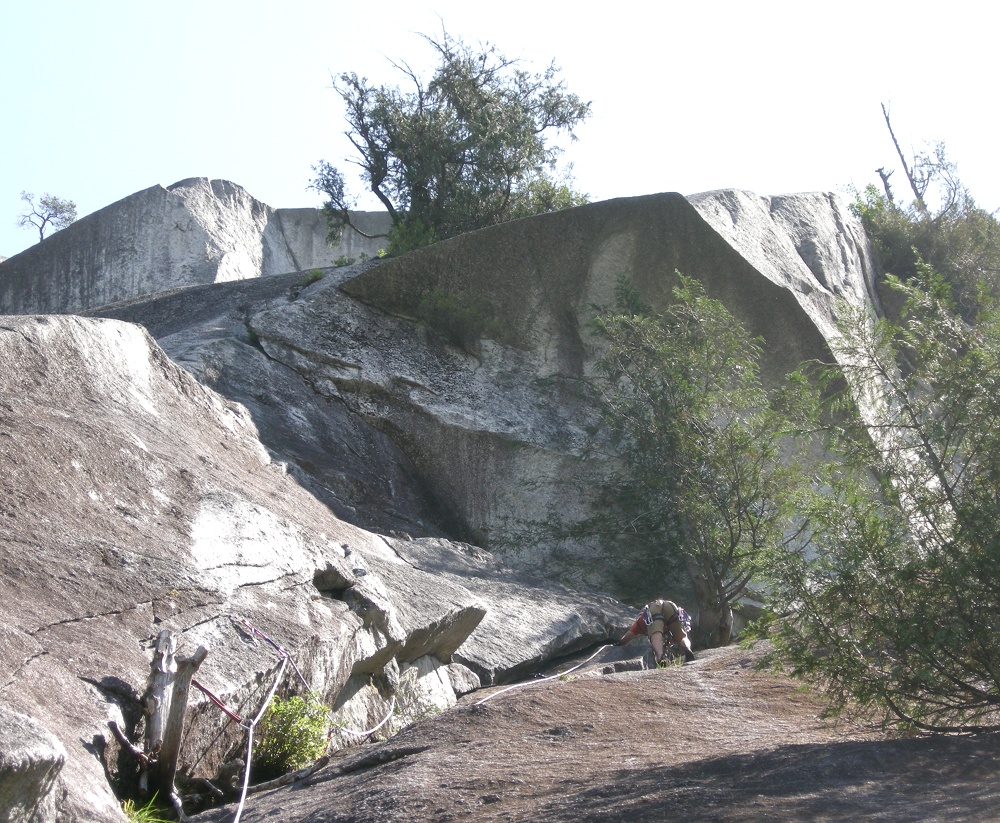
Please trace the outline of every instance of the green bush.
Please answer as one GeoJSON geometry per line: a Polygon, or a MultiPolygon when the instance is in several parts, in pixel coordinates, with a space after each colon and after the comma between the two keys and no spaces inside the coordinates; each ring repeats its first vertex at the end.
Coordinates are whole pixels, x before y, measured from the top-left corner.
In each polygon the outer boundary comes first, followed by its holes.
{"type": "Polygon", "coordinates": [[[287,698],[275,698],[266,712],[259,729],[259,740],[255,748],[253,763],[254,780],[267,780],[308,766],[324,754],[327,746],[328,711],[315,694],[311,693],[304,697],[295,695],[287,698]]]}
{"type": "Polygon", "coordinates": [[[941,162],[951,173],[928,177],[942,205],[935,210],[922,210],[916,206],[897,203],[871,185],[862,191],[854,190],[851,211],[861,220],[874,248],[882,270],[906,282],[917,277],[919,266],[927,263],[949,284],[958,309],[967,322],[974,317],[980,300],[980,291],[984,286],[993,297],[1000,297],[1000,223],[996,215],[978,207],[970,194],[954,175],[954,168],[944,160],[942,148],[941,162]]]}
{"type": "Polygon", "coordinates": [[[321,280],[324,276],[324,272],[317,268],[313,268],[305,273],[298,283],[302,286],[306,286],[321,280]]]}
{"type": "Polygon", "coordinates": [[[388,252],[395,254],[400,254],[434,244],[440,239],[435,229],[418,219],[413,219],[397,222],[390,230],[388,236],[388,252]]]}

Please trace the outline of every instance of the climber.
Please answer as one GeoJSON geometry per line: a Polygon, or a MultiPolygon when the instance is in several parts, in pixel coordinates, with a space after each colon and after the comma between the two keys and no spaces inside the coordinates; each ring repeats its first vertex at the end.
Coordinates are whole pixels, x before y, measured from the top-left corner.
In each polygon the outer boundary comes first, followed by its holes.
{"type": "Polygon", "coordinates": [[[648,635],[658,666],[663,660],[668,646],[664,646],[664,634],[668,635],[672,644],[679,644],[683,649],[685,662],[691,662],[695,660],[687,630],[682,619],[685,615],[682,610],[672,601],[660,599],[652,601],[645,606],[634,623],[617,643],[621,646],[626,645],[639,635],[648,635]]]}

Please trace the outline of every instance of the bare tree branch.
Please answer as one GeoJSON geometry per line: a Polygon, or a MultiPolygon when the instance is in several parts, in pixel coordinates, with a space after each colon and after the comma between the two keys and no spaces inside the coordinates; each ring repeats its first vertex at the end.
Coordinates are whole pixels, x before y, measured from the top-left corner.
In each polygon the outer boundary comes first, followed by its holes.
{"type": "MultiPolygon", "coordinates": [[[[881,104],[886,124],[907,178],[915,197],[915,201],[917,208],[923,217],[929,218],[929,213],[923,197],[924,192],[915,177],[914,172],[907,163],[906,157],[902,151],[892,128],[888,109],[885,104],[881,104]]],[[[883,178],[884,183],[887,178],[883,178]]]]}

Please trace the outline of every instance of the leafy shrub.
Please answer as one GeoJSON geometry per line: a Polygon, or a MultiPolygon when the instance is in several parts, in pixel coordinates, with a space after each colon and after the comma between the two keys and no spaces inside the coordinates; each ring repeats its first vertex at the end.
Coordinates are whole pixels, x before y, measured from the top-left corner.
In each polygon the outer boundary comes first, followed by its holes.
{"type": "Polygon", "coordinates": [[[400,254],[437,243],[440,238],[434,228],[417,219],[410,219],[393,225],[389,232],[388,238],[389,242],[388,251],[393,254],[400,254]]]}
{"type": "Polygon", "coordinates": [[[306,286],[321,280],[324,276],[324,272],[317,268],[313,268],[305,273],[298,283],[302,286],[306,286]]]}
{"type": "Polygon", "coordinates": [[[324,754],[327,744],[328,708],[320,702],[316,694],[310,693],[304,697],[295,695],[287,698],[276,698],[269,707],[260,725],[259,741],[255,748],[253,764],[253,772],[255,780],[267,780],[308,766],[324,754]]]}

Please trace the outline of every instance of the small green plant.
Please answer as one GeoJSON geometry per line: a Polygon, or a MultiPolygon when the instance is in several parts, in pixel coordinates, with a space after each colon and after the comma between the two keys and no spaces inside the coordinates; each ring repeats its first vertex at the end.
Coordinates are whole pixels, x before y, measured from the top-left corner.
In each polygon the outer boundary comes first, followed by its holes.
{"type": "Polygon", "coordinates": [[[435,229],[419,219],[412,219],[395,223],[388,233],[388,249],[391,253],[400,254],[437,243],[440,239],[435,229]]]}
{"type": "Polygon", "coordinates": [[[156,803],[157,794],[154,794],[150,800],[143,806],[136,806],[135,801],[130,799],[126,800],[122,803],[122,811],[131,823],[171,823],[170,818],[162,816],[162,810],[156,803]]]}
{"type": "Polygon", "coordinates": [[[317,268],[313,268],[305,273],[299,282],[301,286],[306,286],[316,282],[324,277],[324,272],[317,268]]]}
{"type": "MultiPolygon", "coordinates": [[[[364,262],[370,259],[370,255],[362,251],[357,257],[342,255],[335,259],[333,262],[334,267],[342,267],[351,265],[357,262],[364,262]]],[[[379,257],[385,256],[382,254],[383,250],[379,249],[379,257]]]]}
{"type": "Polygon", "coordinates": [[[267,780],[308,766],[323,755],[327,747],[328,711],[315,693],[309,693],[305,697],[296,695],[286,698],[276,698],[269,707],[260,725],[259,740],[254,752],[253,771],[255,780],[267,780]]]}

